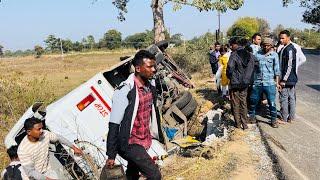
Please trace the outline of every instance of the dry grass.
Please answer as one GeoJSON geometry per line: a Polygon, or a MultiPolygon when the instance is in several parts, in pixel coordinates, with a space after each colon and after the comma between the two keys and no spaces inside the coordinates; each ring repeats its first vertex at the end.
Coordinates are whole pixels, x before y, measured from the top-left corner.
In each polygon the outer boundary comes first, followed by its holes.
{"type": "Polygon", "coordinates": [[[42,101],[48,104],[69,92],[90,78],[98,72],[106,69],[119,62],[119,58],[122,56],[135,54],[133,50],[126,50],[125,51],[113,52],[95,52],[65,55],[63,58],[59,55],[47,55],[37,59],[31,56],[26,57],[8,58],[4,58],[0,59],[0,143],[0,171],[8,164],[8,158],[5,150],[4,141],[5,136],[11,128],[24,112],[29,107],[36,101],[42,101]]]}

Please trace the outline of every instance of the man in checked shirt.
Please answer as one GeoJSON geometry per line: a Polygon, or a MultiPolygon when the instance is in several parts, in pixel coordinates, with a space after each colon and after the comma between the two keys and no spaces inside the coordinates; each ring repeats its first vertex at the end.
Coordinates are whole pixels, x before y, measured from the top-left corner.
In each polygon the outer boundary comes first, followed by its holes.
{"type": "Polygon", "coordinates": [[[115,158],[117,154],[128,161],[128,164],[126,173],[127,179],[139,179],[139,172],[148,179],[161,179],[161,175],[159,169],[148,154],[147,151],[150,148],[153,137],[163,143],[164,141],[160,125],[160,115],[156,105],[156,92],[155,83],[152,78],[156,72],[156,65],[155,56],[146,50],[139,50],[132,61],[135,71],[133,74],[129,75],[128,79],[121,83],[114,93],[112,101],[112,109],[109,124],[109,129],[107,141],[107,153],[108,157],[106,164],[108,168],[112,168],[115,162],[115,158]]]}

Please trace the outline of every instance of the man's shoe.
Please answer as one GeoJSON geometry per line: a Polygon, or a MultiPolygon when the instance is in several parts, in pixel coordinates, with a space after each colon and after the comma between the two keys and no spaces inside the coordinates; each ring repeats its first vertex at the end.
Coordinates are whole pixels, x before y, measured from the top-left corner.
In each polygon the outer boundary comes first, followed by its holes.
{"type": "Polygon", "coordinates": [[[288,123],[292,123],[292,120],[290,119],[287,120],[288,123]]]}
{"type": "Polygon", "coordinates": [[[279,127],[277,123],[275,122],[273,123],[271,123],[271,127],[276,128],[278,128],[279,127]]]}

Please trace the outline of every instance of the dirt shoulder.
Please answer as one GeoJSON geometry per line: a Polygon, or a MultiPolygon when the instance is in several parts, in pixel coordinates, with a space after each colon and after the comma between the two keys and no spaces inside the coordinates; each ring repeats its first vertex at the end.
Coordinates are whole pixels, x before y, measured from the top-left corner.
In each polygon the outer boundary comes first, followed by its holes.
{"type": "MultiPolygon", "coordinates": [[[[230,130],[229,139],[212,143],[213,149],[213,158],[209,160],[201,157],[185,157],[178,155],[169,156],[165,161],[164,166],[162,169],[162,173],[165,179],[240,179],[277,179],[275,174],[273,172],[273,164],[262,141],[259,129],[256,125],[251,125],[249,130],[245,131],[237,129],[234,130],[230,130]]],[[[204,111],[210,110],[213,106],[221,100],[215,89],[216,89],[213,79],[200,73],[193,75],[193,81],[196,85],[196,88],[192,91],[197,98],[202,109],[199,110],[199,116],[203,115],[204,111]]],[[[228,118],[233,116],[227,115],[228,118]]]]}

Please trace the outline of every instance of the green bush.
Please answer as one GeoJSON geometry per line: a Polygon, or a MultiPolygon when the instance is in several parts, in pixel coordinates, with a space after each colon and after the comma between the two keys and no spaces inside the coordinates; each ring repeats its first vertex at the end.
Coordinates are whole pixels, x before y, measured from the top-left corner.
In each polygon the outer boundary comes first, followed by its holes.
{"type": "Polygon", "coordinates": [[[34,102],[38,101],[42,101],[47,104],[53,101],[56,96],[54,94],[50,89],[53,89],[51,85],[47,82],[45,78],[40,79],[36,79],[28,82],[21,78],[23,74],[16,74],[12,77],[6,77],[0,76],[0,141],[2,142],[0,145],[0,169],[4,169],[7,164],[9,160],[6,153],[6,149],[3,142],[5,137],[9,131],[16,122],[23,114],[34,102]]]}

